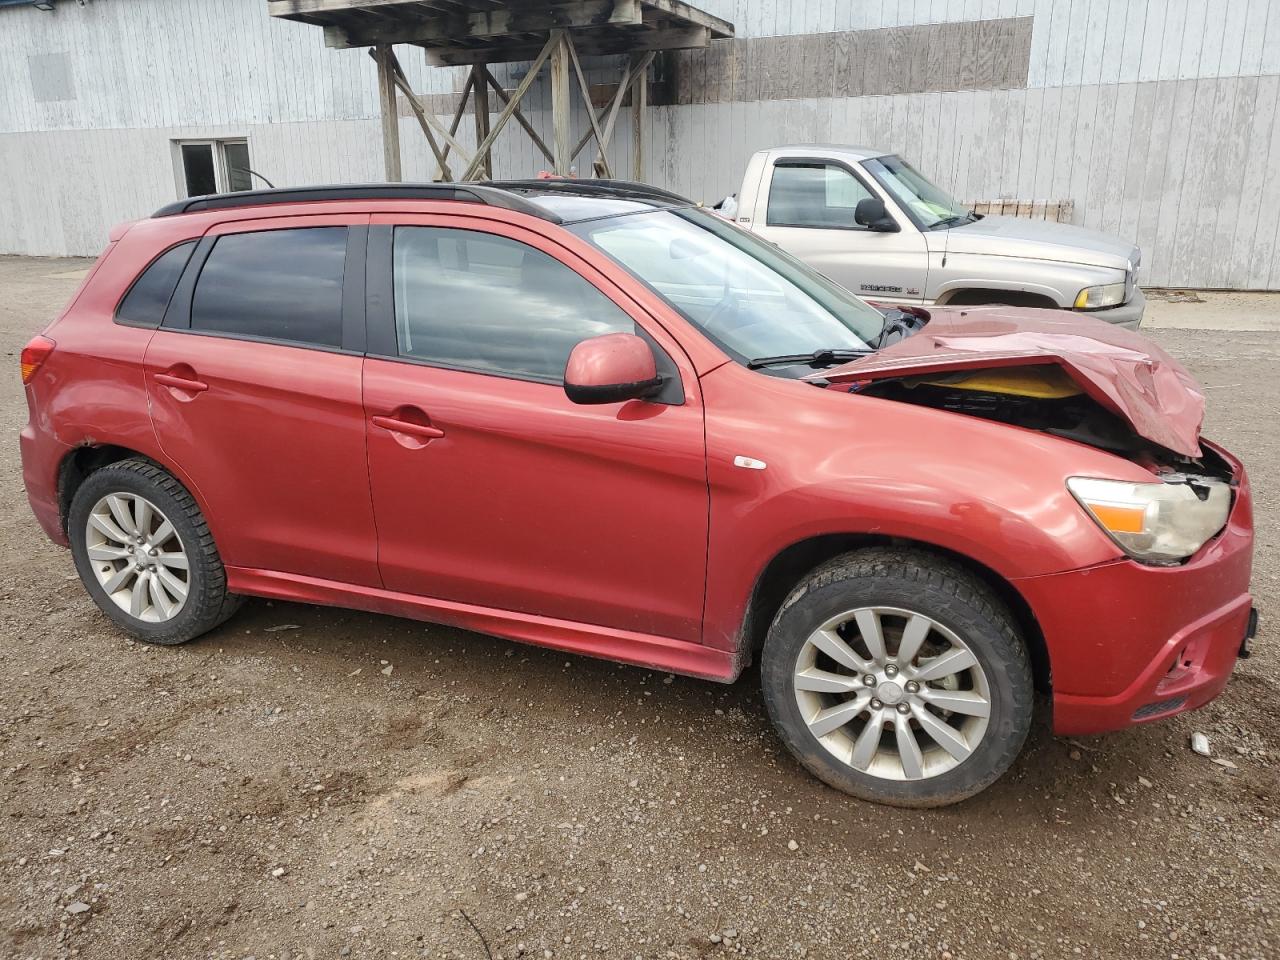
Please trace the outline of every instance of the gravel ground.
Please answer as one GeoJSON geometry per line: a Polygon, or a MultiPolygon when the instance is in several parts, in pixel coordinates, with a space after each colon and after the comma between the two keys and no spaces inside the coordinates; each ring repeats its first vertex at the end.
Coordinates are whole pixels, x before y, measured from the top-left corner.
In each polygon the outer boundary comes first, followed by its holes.
{"type": "Polygon", "coordinates": [[[1256,487],[1259,537],[1254,586],[1264,625],[1257,650],[1218,701],[1196,714],[1096,739],[1054,740],[1040,720],[1013,771],[979,798],[941,812],[902,811],[855,802],[809,778],[782,750],[765,720],[755,671],[728,687],[544,651],[446,628],[310,606],[251,602],[225,627],[186,647],[158,650],[130,642],[99,615],[76,580],[69,554],[44,540],[26,506],[15,439],[26,413],[16,368],[19,349],[68,298],[86,262],[0,258],[0,338],[11,368],[0,384],[0,529],[5,547],[0,562],[0,955],[8,957],[211,957],[694,958],[741,954],[766,958],[1280,957],[1280,726],[1280,655],[1269,641],[1280,606],[1279,484],[1280,333],[1161,330],[1155,335],[1208,386],[1208,434],[1245,456],[1256,487]],[[1193,730],[1211,737],[1213,761],[1188,750],[1193,730]]]}

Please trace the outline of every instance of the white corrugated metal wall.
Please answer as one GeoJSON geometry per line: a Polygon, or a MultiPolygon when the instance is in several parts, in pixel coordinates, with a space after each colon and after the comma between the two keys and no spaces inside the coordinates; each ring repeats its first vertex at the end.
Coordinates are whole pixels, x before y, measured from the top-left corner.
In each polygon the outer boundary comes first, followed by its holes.
{"type": "MultiPolygon", "coordinates": [[[[649,109],[647,179],[695,197],[713,199],[732,191],[751,151],[784,141],[845,141],[903,152],[959,197],[1074,200],[1077,222],[1138,240],[1144,248],[1144,279],[1147,284],[1280,290],[1280,117],[1280,3],[1275,0],[795,0],[701,0],[700,6],[735,23],[739,38],[811,35],[1032,17],[1025,83],[1012,88],[917,91],[860,96],[822,96],[686,103],[649,109]]],[[[373,66],[364,52],[327,50],[318,29],[268,18],[264,0],[88,0],[86,6],[60,2],[52,14],[25,7],[0,10],[0,253],[87,254],[100,250],[110,223],[143,215],[177,195],[170,140],[206,136],[248,136],[253,165],[280,184],[379,179],[382,171],[373,66]],[[63,85],[47,86],[61,68],[63,85]]],[[[499,140],[498,176],[530,175],[545,165],[514,124],[499,140]]],[[[426,93],[457,90],[464,71],[428,69],[416,48],[399,52],[416,90],[426,93]]],[[[402,137],[407,178],[430,178],[429,152],[412,119],[404,119],[402,137]]],[[[630,132],[622,122],[611,155],[620,174],[629,165],[630,132]]],[[[547,128],[545,83],[534,88],[534,122],[547,128]]]]}

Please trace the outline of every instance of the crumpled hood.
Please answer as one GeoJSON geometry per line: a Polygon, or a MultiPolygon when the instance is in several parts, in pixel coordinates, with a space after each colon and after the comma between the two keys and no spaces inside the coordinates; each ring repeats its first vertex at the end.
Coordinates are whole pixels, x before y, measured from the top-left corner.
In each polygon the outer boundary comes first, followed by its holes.
{"type": "Polygon", "coordinates": [[[1201,389],[1185,368],[1149,339],[1086,316],[1056,311],[994,306],[984,307],[929,308],[930,320],[922,330],[873,354],[808,377],[838,384],[958,371],[1053,363],[1061,366],[1085,392],[1105,408],[1127,421],[1140,436],[1186,457],[1200,458],[1199,438],[1205,401],[1201,389]]]}
{"type": "Polygon", "coordinates": [[[965,254],[1007,256],[1075,263],[1125,270],[1127,262],[1137,266],[1140,256],[1140,249],[1130,242],[1087,228],[1047,221],[1005,216],[988,215],[977,221],[945,230],[926,231],[924,235],[930,251],[946,250],[952,254],[965,254]]]}

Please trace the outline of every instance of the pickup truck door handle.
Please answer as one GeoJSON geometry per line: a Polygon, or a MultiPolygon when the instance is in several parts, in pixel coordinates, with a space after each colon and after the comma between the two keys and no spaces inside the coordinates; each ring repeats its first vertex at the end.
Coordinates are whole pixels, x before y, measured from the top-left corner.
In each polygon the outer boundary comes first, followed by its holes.
{"type": "Polygon", "coordinates": [[[388,416],[374,416],[370,419],[373,425],[394,433],[405,434],[424,439],[430,439],[439,438],[445,435],[444,431],[434,426],[388,416]]]}
{"type": "Polygon", "coordinates": [[[153,378],[157,383],[172,389],[184,391],[191,393],[199,393],[208,390],[208,384],[196,379],[165,373],[156,373],[153,378]]]}

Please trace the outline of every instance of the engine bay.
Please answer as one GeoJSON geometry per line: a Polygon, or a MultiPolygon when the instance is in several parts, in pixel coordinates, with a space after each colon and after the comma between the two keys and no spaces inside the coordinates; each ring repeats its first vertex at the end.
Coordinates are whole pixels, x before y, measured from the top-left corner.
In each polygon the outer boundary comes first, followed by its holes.
{"type": "Polygon", "coordinates": [[[1087,394],[1060,366],[1047,364],[884,379],[862,384],[858,393],[967,415],[1034,430],[1078,442],[1122,456],[1160,476],[1184,474],[1231,482],[1233,478],[1230,465],[1209,448],[1202,448],[1201,458],[1186,457],[1160,446],[1138,435],[1130,424],[1087,394]]]}

